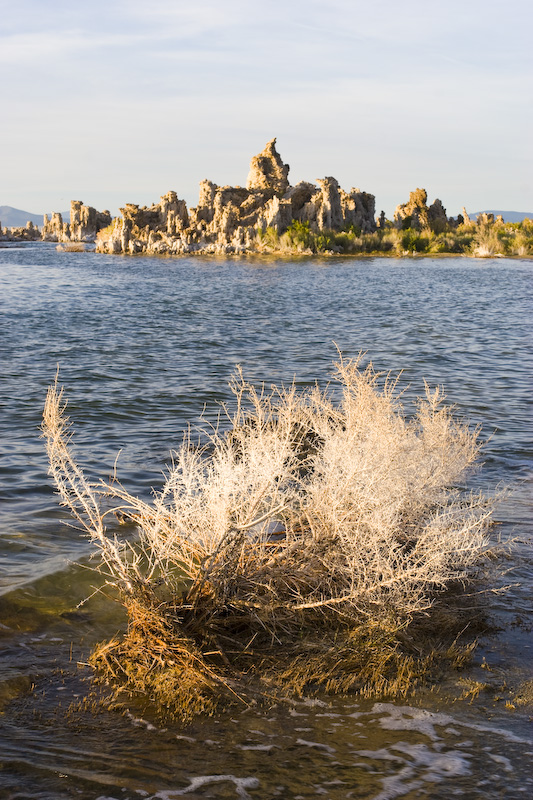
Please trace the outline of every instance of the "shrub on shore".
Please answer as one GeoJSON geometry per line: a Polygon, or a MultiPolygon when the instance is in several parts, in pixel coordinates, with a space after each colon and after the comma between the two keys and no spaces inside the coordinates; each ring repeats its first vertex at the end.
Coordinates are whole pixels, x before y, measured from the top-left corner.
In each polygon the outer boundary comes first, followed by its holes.
{"type": "Polygon", "coordinates": [[[331,690],[406,694],[441,655],[458,662],[466,655],[453,641],[465,624],[452,599],[460,598],[460,586],[474,578],[486,549],[492,504],[484,495],[462,492],[456,486],[478,458],[480,433],[455,419],[440,389],[426,389],[413,418],[406,417],[394,381],[355,360],[340,359],[336,367],[341,399],[329,388],[298,393],[295,388],[255,389],[238,371],[234,380],[235,412],[229,413],[230,431],[211,431],[206,446],[194,445],[189,434],[175,454],[163,488],[147,503],[129,493],[117,480],[89,482],[71,455],[69,425],[58,383],[49,389],[44,412],[43,428],[53,477],[63,505],[68,507],[99,549],[108,581],[117,586],[130,618],[126,635],[98,648],[91,658],[99,674],[116,687],[146,695],[158,708],[182,719],[216,708],[217,704],[281,690],[302,692],[311,684],[321,684],[331,690]],[[112,511],[135,522],[139,531],[137,540],[120,539],[106,528],[112,511]],[[446,645],[442,620],[454,634],[446,645]]]}
{"type": "Polygon", "coordinates": [[[520,223],[493,222],[476,224],[461,224],[436,233],[429,228],[422,229],[407,227],[397,228],[390,223],[372,233],[363,233],[353,226],[343,231],[324,230],[319,232],[311,230],[309,223],[293,222],[282,235],[275,228],[269,227],[257,234],[257,248],[261,252],[299,253],[376,254],[389,254],[398,256],[422,254],[462,254],[475,257],[512,256],[528,257],[533,255],[533,221],[527,219],[520,223]]]}

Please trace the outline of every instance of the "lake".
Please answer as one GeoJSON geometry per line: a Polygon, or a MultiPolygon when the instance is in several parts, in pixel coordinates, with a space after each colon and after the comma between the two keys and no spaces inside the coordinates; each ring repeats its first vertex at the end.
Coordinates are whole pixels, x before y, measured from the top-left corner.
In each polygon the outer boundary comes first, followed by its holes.
{"type": "Polygon", "coordinates": [[[0,557],[0,797],[57,800],[213,798],[450,798],[515,798],[533,796],[532,705],[520,701],[533,687],[532,523],[533,443],[533,262],[529,260],[446,258],[155,258],[56,252],[54,245],[39,243],[0,248],[1,360],[0,557]],[[39,426],[46,390],[57,372],[65,388],[78,460],[92,477],[111,475],[117,458],[118,475],[131,492],[147,496],[162,483],[162,474],[187,425],[216,421],[221,402],[232,402],[228,384],[237,363],[252,382],[326,385],[339,348],[347,358],[363,351],[376,369],[398,373],[407,408],[423,390],[423,380],[443,386],[458,415],[483,426],[484,464],[470,484],[489,492],[504,486],[509,489],[498,509],[494,536],[514,543],[483,598],[493,627],[482,636],[471,666],[401,701],[316,695],[272,708],[226,712],[183,728],[160,725],[150,711],[133,703],[124,713],[101,706],[85,663],[92,646],[124,628],[122,609],[100,591],[89,544],[60,507],[50,481],[39,426]]]}

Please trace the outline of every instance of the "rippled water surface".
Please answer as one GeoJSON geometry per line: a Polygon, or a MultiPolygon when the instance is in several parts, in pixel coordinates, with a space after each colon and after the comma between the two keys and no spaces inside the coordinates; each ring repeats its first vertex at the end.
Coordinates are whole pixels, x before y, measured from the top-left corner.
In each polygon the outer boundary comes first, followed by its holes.
{"type": "Polygon", "coordinates": [[[51,244],[0,248],[1,359],[0,558],[0,798],[157,798],[169,800],[179,796],[225,798],[347,798],[533,797],[531,705],[518,703],[532,681],[533,573],[531,557],[532,416],[532,262],[524,260],[418,259],[320,259],[304,260],[132,258],[57,252],[51,244]],[[488,595],[495,630],[483,638],[472,666],[464,673],[445,678],[440,691],[426,692],[397,703],[323,697],[269,710],[254,710],[198,721],[188,729],[162,729],[147,714],[87,713],[71,706],[91,692],[90,673],[82,666],[93,643],[109,637],[124,624],[120,609],[100,594],[78,607],[98,582],[85,566],[89,546],[76,530],[67,526],[49,482],[38,428],[46,389],[58,367],[69,401],[79,459],[93,475],[110,474],[119,450],[118,471],[130,490],[147,495],[159,482],[170,451],[187,425],[217,418],[218,402],[231,400],[227,385],[237,362],[253,381],[326,384],[337,346],[349,357],[365,350],[378,369],[400,371],[407,404],[422,391],[422,379],[445,385],[449,401],[475,424],[481,423],[487,442],[484,467],[474,482],[488,490],[504,483],[512,490],[498,510],[500,536],[517,540],[500,582],[513,585],[505,594],[488,595]]]}

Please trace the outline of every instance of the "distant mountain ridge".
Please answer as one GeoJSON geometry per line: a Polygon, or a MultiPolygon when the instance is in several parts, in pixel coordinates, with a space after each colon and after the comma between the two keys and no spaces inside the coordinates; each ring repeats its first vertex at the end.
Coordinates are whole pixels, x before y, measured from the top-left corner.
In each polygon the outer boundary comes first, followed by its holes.
{"type": "Polygon", "coordinates": [[[520,222],[527,218],[533,219],[533,212],[526,212],[506,211],[490,209],[469,214],[470,219],[477,219],[477,216],[482,213],[492,213],[496,217],[501,214],[505,222],[520,222]]]}
{"type": "MultiPolygon", "coordinates": [[[[28,221],[39,227],[43,226],[43,214],[33,214],[29,212],[6,205],[0,206],[0,222],[3,227],[24,227],[28,221]]],[[[62,212],[64,221],[68,221],[70,217],[70,211],[62,212]]],[[[51,212],[48,212],[49,216],[51,212]]]]}

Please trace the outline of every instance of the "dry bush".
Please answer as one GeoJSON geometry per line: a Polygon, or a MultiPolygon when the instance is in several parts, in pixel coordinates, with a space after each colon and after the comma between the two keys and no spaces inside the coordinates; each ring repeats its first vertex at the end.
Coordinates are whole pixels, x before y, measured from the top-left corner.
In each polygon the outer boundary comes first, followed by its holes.
{"type": "Polygon", "coordinates": [[[454,488],[472,466],[479,453],[478,431],[455,419],[441,391],[426,388],[413,418],[406,418],[395,381],[354,360],[341,359],[335,369],[342,393],[339,402],[331,387],[299,393],[293,388],[254,389],[238,371],[232,385],[237,407],[228,416],[230,431],[211,430],[207,446],[195,445],[188,434],[176,452],[164,486],[150,505],[133,496],[117,481],[88,482],[70,454],[68,420],[57,383],[48,392],[43,423],[52,474],[61,498],[100,549],[109,581],[118,585],[131,621],[126,639],[103,646],[94,657],[106,677],[135,691],[144,691],[159,705],[186,719],[194,711],[214,709],[219,698],[234,695],[236,683],[254,671],[300,691],[309,682],[326,684],[330,688],[403,692],[426,669],[428,660],[415,636],[406,635],[432,608],[444,589],[471,580],[488,545],[486,534],[492,508],[488,498],[454,488]],[[137,522],[138,540],[122,542],[105,528],[111,510],[137,522]]]}
{"type": "Polygon", "coordinates": [[[481,258],[489,258],[495,256],[501,256],[505,254],[505,244],[500,236],[503,232],[501,228],[493,224],[479,225],[474,237],[471,246],[471,253],[474,257],[481,258]]]}
{"type": "Polygon", "coordinates": [[[56,250],[64,252],[84,252],[89,249],[87,245],[83,242],[64,242],[66,243],[61,243],[56,246],[56,250]]]}

